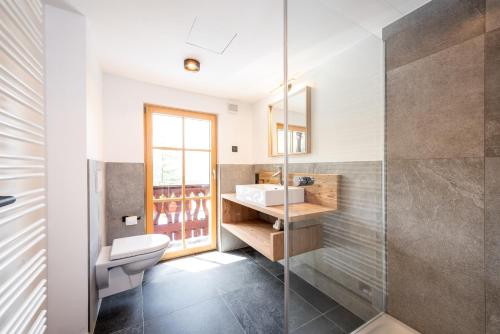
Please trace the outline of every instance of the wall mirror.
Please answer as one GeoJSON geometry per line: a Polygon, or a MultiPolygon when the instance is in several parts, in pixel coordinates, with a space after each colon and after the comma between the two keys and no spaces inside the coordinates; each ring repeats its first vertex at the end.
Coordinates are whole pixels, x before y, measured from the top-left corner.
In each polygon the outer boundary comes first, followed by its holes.
{"type": "MultiPolygon", "coordinates": [[[[305,154],[309,154],[311,150],[311,88],[307,86],[296,91],[291,90],[289,94],[288,103],[288,153],[294,155],[305,154]]],[[[285,154],[284,139],[285,134],[284,123],[284,112],[283,99],[274,102],[269,105],[269,123],[268,146],[269,156],[278,156],[285,154]]]]}

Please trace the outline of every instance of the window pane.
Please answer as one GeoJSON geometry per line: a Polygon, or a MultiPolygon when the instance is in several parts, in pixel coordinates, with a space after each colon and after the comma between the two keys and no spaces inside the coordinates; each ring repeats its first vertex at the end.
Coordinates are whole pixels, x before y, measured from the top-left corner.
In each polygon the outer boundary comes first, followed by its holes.
{"type": "Polygon", "coordinates": [[[186,177],[185,175],[186,189],[186,197],[205,196],[210,196],[210,152],[186,151],[185,154],[185,169],[186,177]]]}
{"type": "Polygon", "coordinates": [[[182,183],[182,152],[180,151],[169,150],[153,149],[153,186],[169,186],[180,187],[182,183]]]}
{"type": "Polygon", "coordinates": [[[153,136],[153,147],[163,147],[182,148],[182,117],[171,116],[162,114],[153,114],[152,118],[153,136]]]}
{"type": "Polygon", "coordinates": [[[210,125],[211,127],[210,121],[206,120],[195,119],[185,118],[185,149],[210,149],[210,125]]]}
{"type": "Polygon", "coordinates": [[[182,197],[182,152],[180,151],[153,149],[153,225],[154,233],[165,234],[169,236],[171,240],[169,251],[174,251],[182,248],[182,199],[178,199],[182,197]]]}

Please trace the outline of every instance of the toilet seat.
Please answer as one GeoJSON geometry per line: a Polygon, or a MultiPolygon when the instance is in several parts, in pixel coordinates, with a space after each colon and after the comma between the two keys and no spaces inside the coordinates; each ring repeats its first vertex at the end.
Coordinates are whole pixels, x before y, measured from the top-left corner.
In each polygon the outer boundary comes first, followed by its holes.
{"type": "Polygon", "coordinates": [[[99,298],[106,297],[139,286],[143,280],[144,270],[150,268],[160,261],[169,244],[170,240],[168,236],[164,235],[151,234],[115,239],[112,246],[108,246],[102,247],[96,263],[95,275],[99,298]]]}
{"type": "Polygon", "coordinates": [[[135,256],[154,252],[166,248],[170,241],[168,236],[161,234],[147,234],[145,235],[141,235],[129,237],[115,239],[112,244],[109,259],[112,261],[135,256]]]}

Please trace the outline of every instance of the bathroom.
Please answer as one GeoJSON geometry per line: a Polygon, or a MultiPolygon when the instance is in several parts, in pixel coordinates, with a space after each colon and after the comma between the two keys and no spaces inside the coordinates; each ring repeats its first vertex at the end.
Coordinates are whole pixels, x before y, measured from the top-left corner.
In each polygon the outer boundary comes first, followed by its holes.
{"type": "Polygon", "coordinates": [[[0,333],[98,334],[217,333],[500,334],[500,0],[183,0],[0,0],[0,306],[0,333]]]}

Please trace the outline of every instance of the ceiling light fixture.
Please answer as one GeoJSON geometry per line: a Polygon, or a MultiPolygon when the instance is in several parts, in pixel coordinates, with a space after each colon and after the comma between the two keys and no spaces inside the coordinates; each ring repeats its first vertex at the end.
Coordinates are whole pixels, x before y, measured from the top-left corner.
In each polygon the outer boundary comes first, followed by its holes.
{"type": "Polygon", "coordinates": [[[190,58],[188,58],[184,60],[184,69],[191,72],[199,72],[200,70],[200,63],[198,60],[190,58]]]}

